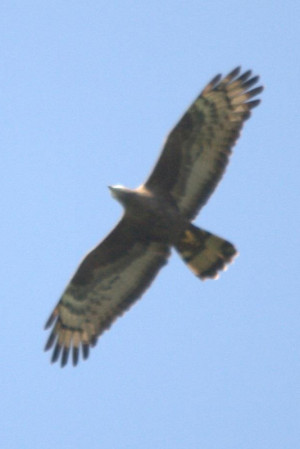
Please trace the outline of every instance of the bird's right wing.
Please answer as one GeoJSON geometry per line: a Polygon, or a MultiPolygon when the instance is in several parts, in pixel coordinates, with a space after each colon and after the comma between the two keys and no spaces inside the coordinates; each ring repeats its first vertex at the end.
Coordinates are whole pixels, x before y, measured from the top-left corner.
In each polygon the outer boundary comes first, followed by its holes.
{"type": "Polygon", "coordinates": [[[150,284],[160,269],[167,261],[170,251],[168,245],[159,242],[151,241],[141,237],[141,230],[135,229],[129,218],[125,216],[111,233],[94,249],[85,257],[49,318],[46,324],[46,328],[54,326],[45,347],[46,351],[54,346],[52,362],[56,361],[61,355],[61,365],[64,366],[67,362],[70,349],[72,348],[73,364],[77,365],[80,346],[84,358],[88,357],[89,347],[95,345],[98,336],[105,330],[109,328],[113,321],[125,311],[132,303],[138,299],[150,284]]]}

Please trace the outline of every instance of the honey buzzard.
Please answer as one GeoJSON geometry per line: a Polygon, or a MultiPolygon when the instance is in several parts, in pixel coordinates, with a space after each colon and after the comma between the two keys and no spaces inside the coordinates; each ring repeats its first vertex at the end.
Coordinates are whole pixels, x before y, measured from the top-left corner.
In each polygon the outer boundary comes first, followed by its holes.
{"type": "Polygon", "coordinates": [[[95,345],[98,337],[144,293],[160,270],[167,262],[172,246],[176,250],[195,275],[202,279],[215,278],[235,256],[236,250],[233,244],[190,223],[213,192],[224,173],[232,148],[236,141],[245,120],[249,118],[251,110],[260,103],[260,99],[252,99],[262,92],[263,87],[256,87],[259,78],[248,71],[240,75],[240,68],[236,68],[224,78],[219,74],[206,86],[168,136],[158,161],[146,182],[135,190],[119,186],[110,187],[112,196],[122,204],[125,210],[122,219],[106,238],[84,258],[46,323],[46,328],[53,327],[45,347],[46,351],[53,347],[52,363],[60,359],[61,367],[67,363],[70,349],[74,366],[78,363],[80,353],[85,360],[88,356],[90,347],[95,345]]]}

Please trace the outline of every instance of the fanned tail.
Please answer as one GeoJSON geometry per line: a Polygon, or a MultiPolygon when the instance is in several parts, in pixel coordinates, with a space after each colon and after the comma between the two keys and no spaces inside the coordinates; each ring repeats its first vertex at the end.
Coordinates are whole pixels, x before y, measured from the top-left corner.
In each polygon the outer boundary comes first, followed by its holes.
{"type": "Polygon", "coordinates": [[[190,224],[182,234],[178,242],[175,246],[176,249],[180,255],[194,273],[203,280],[207,278],[217,279],[219,270],[224,270],[237,254],[238,254],[234,246],[229,242],[219,237],[197,227],[192,224],[190,224]]]}

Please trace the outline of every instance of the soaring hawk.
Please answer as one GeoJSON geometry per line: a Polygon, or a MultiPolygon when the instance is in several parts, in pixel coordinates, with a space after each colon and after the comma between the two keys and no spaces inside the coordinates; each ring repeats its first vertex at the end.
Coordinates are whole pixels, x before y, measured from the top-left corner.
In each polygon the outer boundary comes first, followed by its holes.
{"type": "Polygon", "coordinates": [[[77,365],[80,353],[85,360],[88,356],[90,347],[95,345],[98,337],[144,293],[160,270],[167,262],[173,246],[191,270],[201,279],[216,278],[218,274],[232,260],[236,253],[235,247],[227,241],[195,226],[191,222],[213,192],[224,173],[232,148],[238,137],[244,122],[250,115],[251,109],[259,104],[260,99],[252,99],[262,92],[263,87],[255,87],[259,78],[248,71],[240,75],[240,68],[236,68],[225,77],[218,75],[205,87],[168,136],[158,161],[149,177],[143,185],[133,190],[120,186],[110,187],[111,193],[124,207],[124,214],[119,223],[103,241],[84,258],[46,323],[46,328],[53,327],[45,347],[46,351],[53,347],[52,363],[60,358],[61,366],[66,365],[71,348],[73,364],[77,365]]]}

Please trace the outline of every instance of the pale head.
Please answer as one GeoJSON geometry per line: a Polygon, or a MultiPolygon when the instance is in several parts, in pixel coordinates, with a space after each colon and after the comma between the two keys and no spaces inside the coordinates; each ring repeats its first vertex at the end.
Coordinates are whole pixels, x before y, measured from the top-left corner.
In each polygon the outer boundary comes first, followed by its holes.
{"type": "Polygon", "coordinates": [[[129,198],[131,197],[134,192],[134,191],[125,187],[121,185],[116,185],[114,186],[108,186],[108,187],[110,190],[112,197],[114,198],[124,205],[127,203],[128,203],[129,198]]]}

